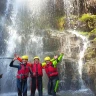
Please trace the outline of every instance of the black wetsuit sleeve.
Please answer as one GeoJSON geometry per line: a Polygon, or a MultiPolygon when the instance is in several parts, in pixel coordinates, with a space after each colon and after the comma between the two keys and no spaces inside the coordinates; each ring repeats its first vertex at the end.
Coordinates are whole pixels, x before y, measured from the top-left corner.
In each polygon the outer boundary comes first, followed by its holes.
{"type": "Polygon", "coordinates": [[[12,67],[18,68],[19,70],[20,66],[21,65],[13,65],[14,61],[12,60],[9,66],[12,67]]]}
{"type": "Polygon", "coordinates": [[[2,78],[2,74],[0,74],[0,78],[2,78]]]}

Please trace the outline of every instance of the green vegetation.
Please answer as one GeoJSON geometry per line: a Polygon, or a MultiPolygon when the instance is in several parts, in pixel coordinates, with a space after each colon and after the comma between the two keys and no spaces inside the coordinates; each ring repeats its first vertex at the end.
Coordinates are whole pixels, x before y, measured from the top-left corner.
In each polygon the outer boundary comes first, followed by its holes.
{"type": "Polygon", "coordinates": [[[88,21],[89,20],[90,21],[92,19],[96,19],[96,16],[95,15],[87,14],[83,14],[81,18],[79,19],[82,21],[88,21]]]}
{"type": "Polygon", "coordinates": [[[95,51],[96,53],[96,49],[94,48],[88,48],[87,50],[87,54],[85,56],[86,59],[89,60],[95,57],[96,55],[95,51]]]}
{"type": "Polygon", "coordinates": [[[61,31],[64,30],[65,21],[65,17],[63,16],[61,17],[57,17],[56,19],[56,23],[57,29],[61,31]]]}
{"type": "Polygon", "coordinates": [[[89,40],[96,40],[96,15],[92,15],[88,13],[89,14],[83,14],[79,19],[80,23],[81,21],[80,26],[80,30],[81,32],[79,33],[85,36],[88,36],[89,40]]]}
{"type": "Polygon", "coordinates": [[[94,41],[96,41],[96,38],[94,38],[94,41]]]}
{"type": "MultiPolygon", "coordinates": [[[[76,26],[77,26],[77,30],[82,31],[79,33],[85,36],[89,36],[89,37],[94,34],[96,34],[96,27],[95,29],[96,25],[96,15],[93,15],[89,13],[85,14],[82,15],[82,16],[78,18],[79,17],[75,15],[71,15],[70,18],[70,26],[72,29],[76,26]],[[78,25],[79,23],[79,27],[78,25]]],[[[57,30],[61,31],[65,29],[66,29],[67,25],[66,22],[67,18],[63,15],[62,16],[58,16],[54,18],[55,22],[54,20],[54,25],[57,30]]]]}
{"type": "MultiPolygon", "coordinates": [[[[61,31],[68,27],[69,26],[65,23],[68,22],[65,20],[67,20],[66,16],[59,16],[55,18],[56,26],[56,28],[60,31],[61,31]]],[[[73,27],[77,25],[78,17],[79,16],[72,15],[70,17],[70,24],[71,28],[75,28],[73,27]]]]}
{"type": "Polygon", "coordinates": [[[85,28],[86,26],[86,30],[88,30],[88,32],[92,31],[92,29],[93,31],[96,26],[96,15],[87,14],[83,14],[80,19],[79,17],[79,19],[83,24],[85,28]]]}
{"type": "Polygon", "coordinates": [[[88,36],[88,32],[79,32],[81,35],[88,36]]]}
{"type": "Polygon", "coordinates": [[[91,33],[96,34],[96,28],[94,28],[91,32],[91,33]]]}
{"type": "Polygon", "coordinates": [[[96,37],[96,28],[94,29],[90,32],[89,32],[88,36],[90,40],[94,40],[96,37]]]}

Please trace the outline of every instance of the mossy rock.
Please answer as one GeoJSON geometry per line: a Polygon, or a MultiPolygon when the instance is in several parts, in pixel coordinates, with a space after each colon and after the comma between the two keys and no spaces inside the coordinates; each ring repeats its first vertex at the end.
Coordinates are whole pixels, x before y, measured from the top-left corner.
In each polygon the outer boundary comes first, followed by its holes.
{"type": "Polygon", "coordinates": [[[91,59],[95,57],[96,57],[96,48],[88,48],[85,55],[85,59],[86,61],[91,59]]]}
{"type": "Polygon", "coordinates": [[[88,34],[89,41],[90,40],[96,40],[96,28],[94,29],[89,33],[88,34]]]}
{"type": "Polygon", "coordinates": [[[79,32],[79,33],[84,36],[88,36],[88,32],[84,32],[83,31],[79,32]]]}
{"type": "Polygon", "coordinates": [[[87,14],[83,14],[81,18],[79,20],[83,21],[84,22],[88,21],[86,20],[91,20],[92,19],[96,20],[96,15],[87,14]]]}
{"type": "Polygon", "coordinates": [[[94,28],[95,30],[96,24],[96,15],[87,14],[83,14],[79,19],[81,22],[81,26],[84,28],[87,28],[83,30],[85,31],[88,31],[89,32],[93,30],[94,28]],[[82,26],[82,25],[83,25],[84,26],[82,26]]]}
{"type": "Polygon", "coordinates": [[[65,21],[65,17],[63,15],[62,17],[58,17],[56,18],[56,22],[58,30],[62,30],[60,31],[64,30],[65,21]]]}

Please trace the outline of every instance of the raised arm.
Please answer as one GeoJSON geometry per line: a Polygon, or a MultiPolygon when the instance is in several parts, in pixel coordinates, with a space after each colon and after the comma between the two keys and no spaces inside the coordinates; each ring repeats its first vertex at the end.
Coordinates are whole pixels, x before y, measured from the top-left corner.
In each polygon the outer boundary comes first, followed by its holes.
{"type": "Polygon", "coordinates": [[[11,67],[20,68],[20,65],[13,65],[15,60],[17,59],[13,59],[10,63],[9,67],[10,66],[11,67]]]}
{"type": "Polygon", "coordinates": [[[60,57],[55,56],[53,61],[52,62],[55,68],[57,65],[61,60],[64,54],[62,53],[58,56],[60,57]]]}
{"type": "MultiPolygon", "coordinates": [[[[59,56],[59,58],[56,54],[53,59],[50,60],[54,66],[55,68],[57,66],[58,62],[60,62],[63,56],[63,54],[62,52],[59,56]]],[[[46,62],[43,62],[42,64],[42,68],[44,68],[46,66],[46,62]]]]}
{"type": "Polygon", "coordinates": [[[60,62],[61,61],[64,54],[62,52],[57,59],[57,62],[60,62]]]}

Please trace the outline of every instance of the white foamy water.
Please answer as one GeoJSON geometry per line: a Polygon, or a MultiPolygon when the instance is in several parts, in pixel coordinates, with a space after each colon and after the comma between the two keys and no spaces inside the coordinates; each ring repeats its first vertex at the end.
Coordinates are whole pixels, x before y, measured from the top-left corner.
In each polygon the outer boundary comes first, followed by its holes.
{"type": "MultiPolygon", "coordinates": [[[[82,89],[84,90],[72,91],[73,90],[66,91],[62,91],[58,92],[56,96],[94,96],[94,94],[88,89],[82,89]]],[[[0,94],[0,96],[18,96],[17,93],[8,93],[6,94],[0,94]]],[[[43,96],[48,96],[50,95],[47,95],[47,91],[45,90],[43,90],[43,96]]],[[[36,89],[36,93],[35,96],[38,96],[38,91],[36,89]]],[[[28,96],[30,96],[30,92],[28,92],[28,96]]]]}
{"type": "MultiPolygon", "coordinates": [[[[30,17],[30,22],[32,23],[26,22],[26,17],[24,17],[24,20],[21,20],[22,17],[20,17],[24,12],[28,15],[27,18],[30,14],[33,19],[33,17],[35,18],[39,17],[39,16],[45,5],[43,4],[46,4],[45,0],[40,1],[42,0],[7,0],[6,9],[5,13],[6,17],[8,15],[10,19],[9,20],[7,25],[7,22],[5,27],[2,21],[2,26],[4,26],[8,35],[5,40],[6,46],[6,51],[4,53],[4,57],[13,57],[15,52],[17,48],[21,50],[21,51],[24,50],[23,54],[31,55],[29,54],[31,53],[32,55],[31,56],[35,55],[39,54],[40,57],[42,54],[42,49],[43,51],[42,46],[43,48],[42,41],[42,37],[38,36],[34,36],[34,34],[33,34],[36,30],[37,29],[33,28],[33,20],[32,22],[30,17]],[[23,32],[21,28],[22,26],[28,26],[24,31],[23,32]],[[22,31],[22,33],[23,34],[19,34],[20,32],[18,31],[22,31]],[[21,44],[23,42],[23,47],[22,49],[21,44]],[[31,26],[29,29],[30,29],[29,31],[28,29],[29,26],[31,26]],[[11,9],[10,11],[10,15],[9,13],[9,9],[11,9]],[[25,12],[29,12],[28,14],[25,12]],[[19,26],[20,23],[21,27],[19,26]],[[26,30],[28,31],[24,32],[26,30]],[[19,20],[19,24],[18,22],[19,20]],[[24,39],[22,39],[23,37],[24,39]],[[30,34],[29,32],[30,31],[30,34]],[[28,32],[28,35],[27,33],[28,32]],[[24,41],[25,40],[25,43],[24,41]]],[[[16,71],[15,68],[13,72],[13,68],[10,68],[9,65],[11,60],[5,60],[2,65],[2,71],[1,71],[3,74],[3,78],[1,80],[1,89],[0,91],[4,93],[4,92],[8,92],[12,91],[12,92],[16,91],[16,77],[15,77],[17,69],[16,71]],[[6,71],[5,73],[3,69],[7,70],[6,71]],[[10,90],[9,88],[10,85],[10,90]]],[[[26,27],[22,28],[24,29],[26,27]]],[[[12,95],[9,93],[8,93],[8,94],[12,95]]],[[[32,60],[32,57],[31,58],[32,60]]]]}
{"type": "Polygon", "coordinates": [[[88,46],[88,39],[84,36],[83,36],[76,31],[77,30],[68,30],[68,32],[69,32],[76,35],[78,37],[82,39],[83,47],[80,45],[80,50],[78,63],[79,67],[78,65],[78,69],[80,76],[81,89],[86,87],[84,86],[83,82],[82,77],[82,72],[84,61],[84,54],[88,46]]]}

